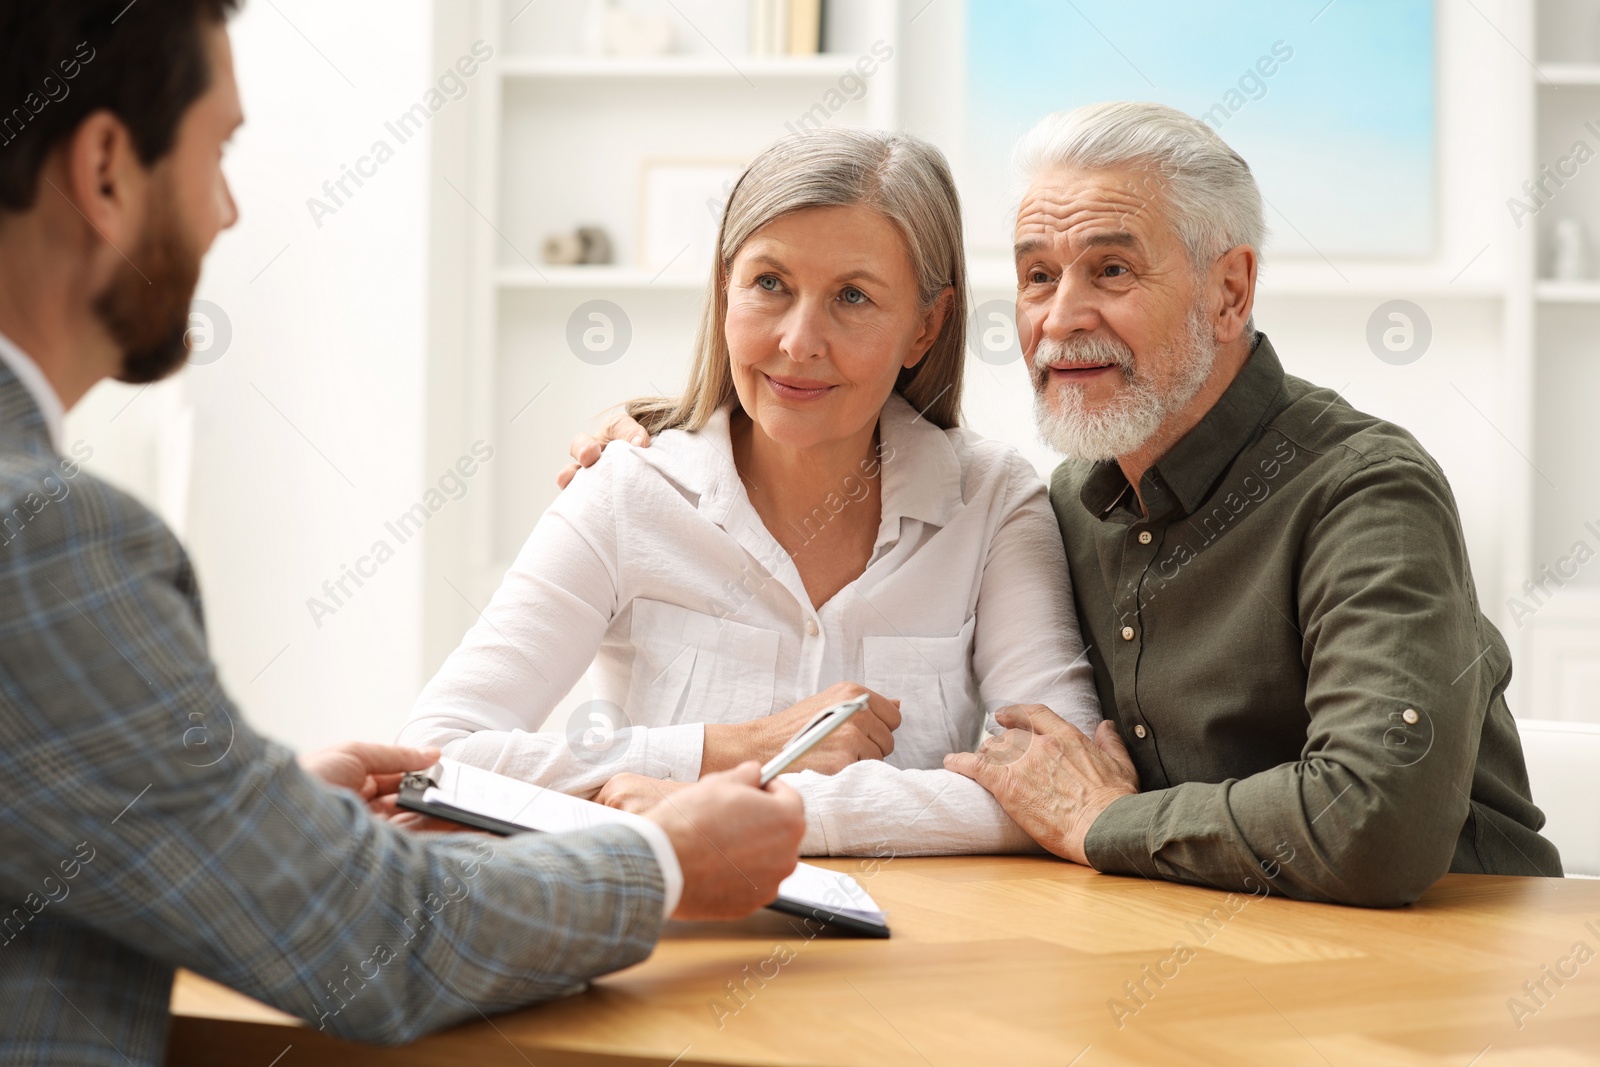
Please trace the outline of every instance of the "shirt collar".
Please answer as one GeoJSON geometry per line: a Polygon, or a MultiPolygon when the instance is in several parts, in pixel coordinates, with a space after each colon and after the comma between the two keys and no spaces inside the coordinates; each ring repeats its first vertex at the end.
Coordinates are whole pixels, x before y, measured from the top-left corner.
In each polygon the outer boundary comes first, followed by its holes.
{"type": "MultiPolygon", "coordinates": [[[[874,461],[881,473],[882,504],[878,544],[897,538],[902,517],[940,526],[948,524],[962,501],[962,466],[947,432],[925,420],[898,392],[892,393],[879,415],[879,455],[866,461],[863,476],[871,477],[874,461]]],[[[699,453],[700,462],[682,463],[645,449],[641,455],[684,488],[698,496],[698,509],[717,524],[726,527],[730,510],[743,489],[733,458],[730,425],[733,400],[718,409],[697,433],[710,447],[699,453]]],[[[850,486],[840,486],[840,497],[848,496],[850,486]]]]}
{"type": "MultiPolygon", "coordinates": [[[[1217,480],[1258,433],[1261,427],[1281,406],[1285,373],[1266,334],[1258,332],[1255,347],[1242,369],[1210,410],[1142,477],[1140,495],[1152,520],[1193,513],[1202,504],[1217,480]]],[[[1130,488],[1115,459],[1097,463],[1079,493],[1081,502],[1096,517],[1105,519],[1130,488]]]]}
{"type": "Polygon", "coordinates": [[[962,500],[962,467],[949,434],[930,422],[897,392],[893,392],[881,412],[879,425],[882,503],[879,543],[892,539],[898,532],[900,518],[908,518],[939,527],[949,524],[962,500]]]}
{"type": "Polygon", "coordinates": [[[31,396],[42,417],[53,448],[59,455],[63,450],[64,424],[65,410],[56,392],[36,363],[7,337],[0,332],[0,359],[31,396]]]}

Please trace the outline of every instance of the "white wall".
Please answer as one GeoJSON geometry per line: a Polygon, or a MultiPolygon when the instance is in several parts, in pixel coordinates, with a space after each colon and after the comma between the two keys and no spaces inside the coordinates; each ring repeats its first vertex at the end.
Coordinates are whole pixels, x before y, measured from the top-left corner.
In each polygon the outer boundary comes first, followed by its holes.
{"type": "Polygon", "coordinates": [[[306,601],[387,535],[383,525],[421,497],[429,148],[426,134],[406,144],[335,214],[315,224],[305,202],[386,134],[382,125],[418,100],[433,81],[429,0],[329,5],[306,0],[256,1],[236,19],[231,31],[247,120],[225,164],[242,216],[209,255],[198,296],[221,307],[232,326],[232,343],[216,362],[186,368],[179,380],[143,391],[110,383],[95,390],[69,419],[69,440],[84,438],[96,451],[89,468],[152,501],[186,537],[205,593],[210,641],[225,684],[256,728],[303,748],[347,737],[389,738],[403,719],[419,685],[421,548],[405,544],[350,598],[317,627],[306,601]],[[185,442],[184,408],[192,408],[192,440],[185,442]]]}

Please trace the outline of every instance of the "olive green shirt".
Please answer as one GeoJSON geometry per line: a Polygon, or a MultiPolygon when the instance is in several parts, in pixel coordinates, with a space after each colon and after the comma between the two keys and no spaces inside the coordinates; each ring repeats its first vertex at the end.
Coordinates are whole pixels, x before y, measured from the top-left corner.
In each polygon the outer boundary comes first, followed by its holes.
{"type": "Polygon", "coordinates": [[[1140,481],[1141,503],[1115,462],[1066,461],[1054,473],[1051,497],[1065,541],[1079,615],[1103,710],[1117,724],[1139,774],[1141,793],[1117,800],[1092,824],[1086,857],[1100,870],[1373,907],[1409,903],[1446,871],[1560,876],[1558,850],[1537,832],[1545,820],[1533,803],[1517,730],[1503,697],[1512,667],[1505,641],[1479,609],[1454,497],[1439,466],[1408,432],[1350,407],[1335,393],[1287,375],[1264,334],[1219,402],[1140,481]]]}

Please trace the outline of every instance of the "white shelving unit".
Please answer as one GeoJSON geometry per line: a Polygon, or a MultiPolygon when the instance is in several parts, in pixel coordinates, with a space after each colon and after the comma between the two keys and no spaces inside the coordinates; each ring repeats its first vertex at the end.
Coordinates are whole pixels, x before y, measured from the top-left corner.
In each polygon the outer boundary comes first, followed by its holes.
{"type": "Polygon", "coordinates": [[[654,271],[614,266],[559,267],[542,265],[536,268],[525,266],[499,267],[494,274],[495,283],[502,292],[521,290],[594,290],[617,291],[653,287],[700,291],[706,282],[700,276],[668,271],[654,271]]]}
{"type": "Polygon", "coordinates": [[[852,55],[821,54],[801,57],[772,57],[670,56],[626,59],[607,57],[573,56],[513,56],[503,62],[500,69],[502,77],[508,79],[602,79],[609,80],[670,79],[775,81],[805,79],[837,79],[850,70],[856,57],[852,55]]]}
{"type": "Polygon", "coordinates": [[[1534,292],[1537,300],[1542,303],[1557,304],[1575,304],[1600,303],[1600,281],[1560,281],[1547,279],[1538,281],[1535,285],[1534,292]]]}
{"type": "MultiPolygon", "coordinates": [[[[1518,694],[1526,701],[1516,710],[1531,717],[1600,721],[1593,680],[1600,675],[1600,573],[1562,563],[1579,541],[1600,553],[1600,539],[1586,525],[1600,518],[1600,421],[1594,416],[1600,391],[1600,280],[1557,280],[1551,277],[1551,237],[1557,220],[1581,219],[1600,253],[1600,177],[1585,165],[1518,230],[1520,269],[1510,292],[1521,333],[1512,343],[1524,362],[1528,431],[1519,442],[1530,459],[1522,468],[1527,554],[1519,577],[1508,581],[1506,595],[1533,610],[1507,629],[1522,681],[1518,694]],[[1545,584],[1530,594],[1527,582],[1545,584]]],[[[1536,180],[1580,139],[1600,150],[1585,121],[1600,115],[1600,5],[1586,0],[1528,0],[1515,6],[1521,19],[1517,36],[1533,64],[1524,64],[1512,93],[1520,114],[1517,149],[1521,178],[1536,180]]]]}
{"type": "Polygon", "coordinates": [[[1600,86],[1600,63],[1570,63],[1550,62],[1539,64],[1536,77],[1541,83],[1553,86],[1600,86]]]}

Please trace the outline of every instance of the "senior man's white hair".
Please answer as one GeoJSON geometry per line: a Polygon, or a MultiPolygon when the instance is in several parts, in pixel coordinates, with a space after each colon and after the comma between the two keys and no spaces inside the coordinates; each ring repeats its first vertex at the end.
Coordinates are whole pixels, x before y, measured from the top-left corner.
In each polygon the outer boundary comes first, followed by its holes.
{"type": "Polygon", "coordinates": [[[1044,116],[1017,144],[1013,164],[1020,180],[1018,198],[1042,171],[1061,165],[1090,170],[1126,169],[1142,171],[1153,177],[1148,189],[1169,215],[1196,270],[1206,269],[1224,251],[1242,244],[1254,248],[1259,262],[1266,231],[1261,194],[1248,164],[1206,123],[1168,106],[1150,102],[1102,102],[1044,116]]]}

